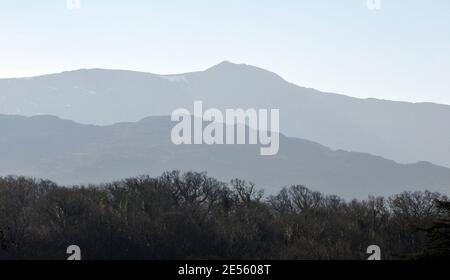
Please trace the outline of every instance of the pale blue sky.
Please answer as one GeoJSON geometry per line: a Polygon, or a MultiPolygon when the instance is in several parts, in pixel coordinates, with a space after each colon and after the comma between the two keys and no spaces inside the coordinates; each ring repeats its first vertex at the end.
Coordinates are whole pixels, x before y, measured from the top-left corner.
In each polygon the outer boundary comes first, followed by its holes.
{"type": "Polygon", "coordinates": [[[191,0],[81,0],[81,10],[66,10],[66,0],[0,0],[0,77],[28,76],[84,68],[108,68],[136,70],[163,74],[203,70],[224,60],[255,65],[273,71],[295,84],[358,97],[371,97],[418,102],[427,101],[450,104],[450,0],[383,0],[381,10],[367,10],[366,0],[191,0]]]}

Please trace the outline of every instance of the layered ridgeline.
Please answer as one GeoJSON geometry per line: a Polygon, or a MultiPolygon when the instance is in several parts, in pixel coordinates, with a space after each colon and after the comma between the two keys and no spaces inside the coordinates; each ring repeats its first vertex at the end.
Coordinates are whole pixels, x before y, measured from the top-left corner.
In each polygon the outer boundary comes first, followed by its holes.
{"type": "Polygon", "coordinates": [[[346,198],[365,198],[369,195],[389,195],[407,190],[422,190],[427,189],[448,194],[450,189],[450,169],[423,162],[411,164],[399,164],[391,160],[367,154],[334,150],[307,140],[280,135],[279,154],[272,156],[260,156],[260,145],[173,145],[170,136],[174,124],[169,117],[148,117],[138,122],[122,123],[107,126],[85,125],[51,116],[28,117],[8,115],[0,115],[0,175],[17,174],[51,179],[59,183],[68,184],[109,182],[116,179],[144,174],[159,175],[164,171],[177,169],[184,171],[207,171],[209,175],[225,181],[235,178],[239,178],[255,182],[259,188],[264,188],[268,194],[278,192],[282,187],[294,184],[302,184],[319,191],[338,194],[346,198]]]}
{"type": "Polygon", "coordinates": [[[88,124],[110,124],[126,121],[136,121],[147,116],[168,115],[178,107],[191,108],[194,100],[202,100],[206,108],[280,108],[281,132],[289,136],[311,140],[331,148],[368,153],[385,157],[403,163],[426,161],[445,166],[450,167],[450,106],[427,103],[418,104],[371,99],[358,99],[336,94],[324,93],[311,89],[300,87],[287,82],[275,74],[252,66],[232,64],[228,62],[224,62],[204,71],[177,75],[163,75],[117,70],[81,70],[30,78],[0,80],[0,113],[25,115],[48,114],[88,124]]]}

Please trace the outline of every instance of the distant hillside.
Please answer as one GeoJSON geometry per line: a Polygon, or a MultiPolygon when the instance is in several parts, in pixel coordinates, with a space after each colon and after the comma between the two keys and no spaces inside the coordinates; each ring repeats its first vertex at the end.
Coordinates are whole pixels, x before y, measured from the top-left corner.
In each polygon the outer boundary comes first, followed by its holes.
{"type": "Polygon", "coordinates": [[[64,184],[91,183],[105,182],[125,177],[143,174],[158,175],[165,170],[206,171],[210,175],[227,181],[235,177],[252,181],[270,193],[278,191],[281,187],[293,184],[303,184],[313,189],[336,194],[349,198],[363,198],[369,195],[388,195],[406,190],[421,190],[426,189],[448,193],[450,189],[450,169],[423,162],[412,164],[400,164],[380,157],[367,154],[332,150],[319,144],[306,140],[281,136],[279,153],[275,156],[259,156],[259,145],[174,145],[170,140],[170,131],[173,125],[167,117],[149,117],[135,123],[123,123],[107,126],[84,125],[50,116],[27,117],[6,115],[0,115],[0,130],[2,134],[0,141],[0,175],[16,174],[48,178],[64,184]]]}

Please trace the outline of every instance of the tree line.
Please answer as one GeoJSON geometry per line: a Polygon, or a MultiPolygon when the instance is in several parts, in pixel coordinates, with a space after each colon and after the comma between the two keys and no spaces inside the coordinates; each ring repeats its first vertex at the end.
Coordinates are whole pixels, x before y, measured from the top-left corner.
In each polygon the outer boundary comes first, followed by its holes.
{"type": "Polygon", "coordinates": [[[142,176],[104,184],[68,187],[60,186],[50,181],[23,177],[0,177],[0,259],[67,259],[66,248],[70,245],[80,246],[83,259],[367,259],[366,248],[370,245],[379,245],[383,259],[437,258],[448,257],[450,250],[450,208],[448,200],[444,195],[427,191],[419,192],[406,192],[388,197],[370,197],[365,200],[345,201],[336,195],[325,195],[300,185],[284,188],[275,195],[267,196],[252,183],[237,179],[224,183],[201,173],[172,171],[158,177],[142,176]]]}

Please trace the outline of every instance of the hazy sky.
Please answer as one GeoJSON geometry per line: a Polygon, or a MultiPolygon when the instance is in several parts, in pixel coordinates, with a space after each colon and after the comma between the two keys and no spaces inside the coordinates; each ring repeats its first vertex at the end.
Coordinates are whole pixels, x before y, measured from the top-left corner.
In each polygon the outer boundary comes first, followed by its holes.
{"type": "Polygon", "coordinates": [[[178,73],[205,69],[224,60],[255,65],[276,72],[289,81],[303,86],[360,97],[374,97],[393,100],[426,101],[450,104],[450,0],[383,0],[381,10],[368,10],[365,0],[202,0],[127,0],[81,0],[81,10],[67,10],[65,0],[0,0],[0,77],[28,76],[84,68],[117,68],[159,73],[178,73]]]}

